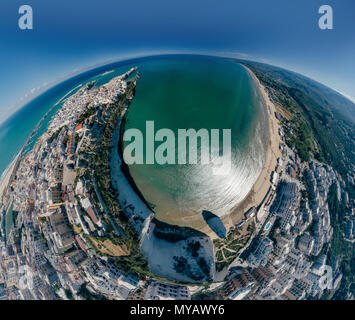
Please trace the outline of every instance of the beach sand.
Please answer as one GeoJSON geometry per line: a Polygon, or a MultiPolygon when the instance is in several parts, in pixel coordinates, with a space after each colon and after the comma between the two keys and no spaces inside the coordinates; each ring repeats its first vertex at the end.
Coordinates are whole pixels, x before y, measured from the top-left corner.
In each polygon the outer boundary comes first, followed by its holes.
{"type": "MultiPolygon", "coordinates": [[[[259,87],[261,93],[264,100],[269,123],[269,139],[264,166],[258,178],[246,198],[233,209],[230,214],[222,218],[222,220],[227,230],[239,223],[244,218],[244,214],[250,207],[258,207],[263,201],[267,193],[271,186],[271,173],[275,170],[277,163],[277,158],[281,157],[281,153],[279,149],[281,138],[278,133],[280,125],[275,115],[276,108],[269,98],[268,95],[263,86],[251,70],[247,67],[243,66],[251,75],[259,87]]],[[[191,215],[187,215],[182,218],[180,217],[171,217],[169,221],[164,220],[164,222],[182,227],[189,227],[200,231],[208,235],[213,239],[219,238],[217,236],[206,223],[201,215],[196,215],[195,213],[191,213],[191,215]]],[[[262,205],[258,211],[258,217],[264,212],[262,205]]]]}
{"type": "MultiPolygon", "coordinates": [[[[247,196],[231,213],[231,214],[223,219],[225,225],[227,230],[242,220],[246,211],[252,207],[258,207],[262,202],[267,194],[268,191],[271,186],[271,173],[275,170],[277,163],[277,159],[282,156],[279,147],[281,140],[279,133],[280,124],[275,115],[276,109],[275,105],[271,102],[265,89],[253,72],[245,66],[243,66],[252,76],[258,85],[264,99],[267,110],[269,125],[269,141],[264,166],[257,180],[247,196]]],[[[263,212],[263,206],[261,206],[258,213],[263,212]]]]}
{"type": "MultiPolygon", "coordinates": [[[[265,102],[266,110],[268,116],[269,128],[269,138],[265,162],[262,170],[258,178],[250,191],[243,201],[236,206],[231,212],[230,214],[222,218],[222,220],[227,230],[227,231],[232,227],[241,222],[244,217],[244,213],[253,207],[257,207],[262,203],[258,211],[258,219],[264,211],[263,208],[269,190],[272,185],[271,182],[271,173],[275,170],[277,163],[277,159],[282,156],[279,147],[282,138],[279,135],[279,129],[280,125],[275,115],[276,107],[270,100],[264,87],[255,75],[250,69],[243,65],[243,66],[251,75],[258,85],[263,98],[265,102]]],[[[217,236],[203,220],[195,216],[190,226],[208,235],[213,239],[217,239],[217,236]]]]}

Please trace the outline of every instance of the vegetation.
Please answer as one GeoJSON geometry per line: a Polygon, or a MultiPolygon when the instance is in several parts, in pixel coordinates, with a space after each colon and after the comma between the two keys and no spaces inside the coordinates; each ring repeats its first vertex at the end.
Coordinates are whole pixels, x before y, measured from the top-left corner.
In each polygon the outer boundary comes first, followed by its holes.
{"type": "Polygon", "coordinates": [[[337,260],[341,263],[340,267],[343,277],[339,289],[334,296],[333,299],[345,299],[349,288],[351,293],[355,295],[355,287],[351,284],[355,283],[355,267],[354,244],[346,241],[343,236],[343,232],[345,228],[344,214],[345,210],[344,202],[337,199],[337,188],[336,184],[333,184],[330,189],[328,197],[328,204],[331,215],[332,223],[334,231],[330,246],[328,253],[328,263],[333,266],[337,260]]]}
{"type": "Polygon", "coordinates": [[[240,61],[252,70],[261,82],[268,90],[273,101],[286,110],[286,113],[291,115],[290,119],[283,119],[284,125],[290,129],[286,131],[288,143],[297,150],[302,160],[307,161],[313,156],[320,161],[329,164],[344,177],[351,170],[351,166],[355,161],[355,155],[353,151],[354,145],[355,128],[350,119],[354,119],[354,104],[340,95],[328,88],[318,83],[298,74],[274,67],[259,63],[240,61]]]}
{"type": "Polygon", "coordinates": [[[82,113],[76,122],[78,124],[90,117],[96,113],[96,109],[94,108],[89,108],[83,113],[82,113]]]}
{"type": "MultiPolygon", "coordinates": [[[[117,192],[112,185],[110,177],[111,170],[110,165],[110,156],[113,133],[122,109],[125,107],[129,98],[133,96],[135,84],[129,83],[128,88],[117,103],[109,108],[102,109],[102,117],[106,117],[107,120],[101,129],[102,133],[100,144],[96,146],[97,148],[96,152],[92,155],[93,161],[90,161],[89,166],[90,170],[86,170],[86,174],[92,175],[89,180],[95,179],[99,190],[108,210],[117,224],[124,232],[124,237],[114,236],[112,232],[109,239],[114,246],[120,245],[127,254],[114,257],[115,264],[124,272],[134,274],[140,277],[152,276],[149,271],[147,262],[140,252],[139,247],[139,236],[126,217],[117,199],[117,192]]],[[[94,110],[89,109],[82,117],[79,122],[93,114],[94,110]]],[[[102,253],[103,247],[99,248],[91,241],[94,249],[102,253]]],[[[96,197],[94,200],[99,201],[96,197]]]]}
{"type": "MultiPolygon", "coordinates": [[[[355,161],[354,144],[355,128],[354,124],[355,118],[355,104],[336,92],[312,80],[298,74],[278,68],[255,62],[239,61],[251,69],[266,88],[271,98],[279,108],[283,125],[285,127],[286,143],[297,151],[302,161],[308,161],[313,157],[320,161],[329,165],[341,175],[344,181],[348,181],[347,176],[352,174],[355,161]]],[[[335,293],[325,292],[324,298],[330,298],[333,293],[333,299],[344,299],[350,293],[355,294],[355,273],[354,244],[344,239],[346,205],[343,200],[339,202],[336,195],[336,187],[334,184],[329,191],[328,204],[331,217],[331,223],[334,230],[333,236],[328,250],[328,264],[332,265],[337,261],[340,265],[340,270],[343,275],[339,290],[335,293]]],[[[349,183],[344,190],[348,192],[350,203],[355,197],[355,186],[349,183]]],[[[303,195],[305,200],[312,200],[308,184],[306,183],[306,189],[303,195]]],[[[312,232],[312,224],[308,230],[312,232]]],[[[271,238],[275,234],[272,229],[271,238]]]]}
{"type": "Polygon", "coordinates": [[[64,289],[66,297],[70,300],[74,299],[73,298],[73,296],[71,290],[67,289],[64,289]]]}
{"type": "Polygon", "coordinates": [[[243,232],[238,228],[234,228],[229,231],[225,239],[215,239],[214,243],[216,250],[215,258],[216,260],[216,271],[220,271],[224,268],[232,263],[239,255],[240,251],[244,248],[246,244],[249,240],[253,232],[255,227],[253,223],[252,224],[244,225],[243,228],[243,232]]]}
{"type": "Polygon", "coordinates": [[[57,129],[48,139],[48,142],[51,143],[58,138],[60,131],[61,133],[62,128],[57,129]]]}
{"type": "Polygon", "coordinates": [[[187,250],[192,256],[192,257],[196,258],[200,255],[199,254],[198,252],[201,246],[200,242],[196,241],[189,241],[187,245],[187,250]]]}

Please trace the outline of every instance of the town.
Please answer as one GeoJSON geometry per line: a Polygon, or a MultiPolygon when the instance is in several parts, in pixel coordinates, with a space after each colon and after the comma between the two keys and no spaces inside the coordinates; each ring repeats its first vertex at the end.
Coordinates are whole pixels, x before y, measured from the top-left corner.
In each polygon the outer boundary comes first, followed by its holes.
{"type": "MultiPolygon", "coordinates": [[[[279,132],[284,141],[280,146],[281,155],[271,177],[272,187],[260,206],[247,211],[242,222],[234,226],[229,232],[236,232],[246,224],[253,222],[253,235],[248,243],[224,268],[225,275],[222,280],[211,283],[182,285],[154,277],[149,271],[139,251],[139,238],[136,231],[142,229],[150,217],[134,216],[127,221],[112,189],[107,171],[109,164],[108,157],[114,124],[122,119],[134,94],[135,85],[140,76],[135,67],[123,75],[119,75],[100,87],[94,82],[90,82],[68,97],[50,122],[47,132],[39,138],[32,150],[22,155],[15,174],[3,198],[1,207],[0,272],[0,299],[48,300],[57,299],[152,299],[186,300],[206,297],[216,299],[265,299],[296,300],[321,297],[325,290],[335,290],[342,279],[338,261],[329,266],[326,255],[333,233],[328,203],[328,195],[334,191],[338,200],[348,195],[344,192],[345,182],[330,166],[313,159],[308,162],[302,161],[297,153],[286,142],[285,128],[287,122],[280,113],[276,115],[285,125],[279,132]],[[121,258],[133,253],[134,264],[121,258]]],[[[354,241],[354,214],[353,209],[348,219],[347,240],[354,241]]],[[[225,249],[224,256],[232,252],[225,249]]]]}

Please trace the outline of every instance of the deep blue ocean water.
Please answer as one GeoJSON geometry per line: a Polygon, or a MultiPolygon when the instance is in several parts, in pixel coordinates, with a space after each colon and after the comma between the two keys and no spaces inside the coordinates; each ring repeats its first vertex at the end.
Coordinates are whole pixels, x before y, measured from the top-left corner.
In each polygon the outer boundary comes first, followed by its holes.
{"type": "Polygon", "coordinates": [[[266,152],[267,123],[262,100],[256,83],[245,69],[239,64],[229,59],[194,55],[167,55],[132,59],[109,64],[84,72],[60,83],[45,92],[27,104],[13,115],[0,126],[0,174],[4,171],[21,149],[29,136],[46,113],[52,108],[31,140],[28,149],[32,147],[40,135],[44,133],[52,117],[63,103],[58,101],[79,89],[80,85],[96,80],[96,85],[101,85],[116,76],[128,71],[131,67],[138,66],[142,76],[137,85],[135,98],[130,108],[126,126],[143,130],[146,120],[155,120],[157,127],[168,127],[175,131],[180,128],[232,129],[232,170],[228,177],[218,176],[210,177],[211,166],[183,166],[179,165],[169,166],[130,166],[130,172],[144,197],[157,208],[158,213],[168,216],[175,216],[189,214],[187,208],[199,213],[207,209],[220,216],[224,215],[245,197],[254,183],[262,168],[266,152]]]}
{"type": "MultiPolygon", "coordinates": [[[[52,87],[25,105],[8,118],[5,122],[0,125],[0,176],[19,152],[26,141],[41,119],[48,111],[54,105],[70,91],[79,85],[94,80],[98,80],[98,85],[108,81],[115,76],[128,70],[130,67],[148,59],[156,59],[157,57],[150,57],[138,58],[115,62],[95,68],[72,77],[52,87]],[[116,70],[104,76],[99,76],[107,71],[116,70]]],[[[58,104],[43,122],[37,133],[33,138],[32,145],[40,135],[44,133],[51,118],[62,104],[58,104]]]]}

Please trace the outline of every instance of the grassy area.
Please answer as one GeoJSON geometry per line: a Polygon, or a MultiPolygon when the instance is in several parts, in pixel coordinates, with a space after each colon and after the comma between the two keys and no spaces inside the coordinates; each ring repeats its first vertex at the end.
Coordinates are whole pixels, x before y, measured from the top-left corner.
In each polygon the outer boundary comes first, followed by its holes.
{"type": "Polygon", "coordinates": [[[120,245],[114,244],[112,239],[105,237],[99,237],[88,235],[88,239],[89,238],[91,243],[96,249],[96,251],[98,251],[103,255],[105,255],[113,257],[126,256],[130,254],[125,245],[120,245]]]}
{"type": "Polygon", "coordinates": [[[248,241],[253,232],[255,226],[249,223],[244,225],[242,229],[234,229],[228,232],[226,239],[216,239],[213,241],[216,249],[215,257],[216,261],[216,271],[221,271],[225,267],[232,263],[238,256],[241,249],[243,249],[245,245],[248,241]]]}

